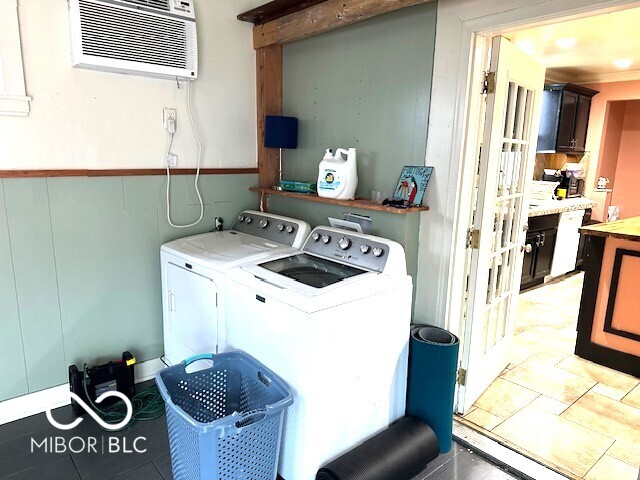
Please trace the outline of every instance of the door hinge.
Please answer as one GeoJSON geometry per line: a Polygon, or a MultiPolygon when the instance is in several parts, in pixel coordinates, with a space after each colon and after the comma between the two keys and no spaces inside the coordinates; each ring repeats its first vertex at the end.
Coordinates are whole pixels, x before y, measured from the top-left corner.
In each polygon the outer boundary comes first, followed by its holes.
{"type": "Polygon", "coordinates": [[[462,386],[466,386],[467,370],[462,368],[459,368],[457,372],[457,383],[462,386]]]}
{"type": "Polygon", "coordinates": [[[467,230],[467,248],[478,249],[479,247],[480,234],[480,230],[471,228],[467,230]]]}
{"type": "Polygon", "coordinates": [[[486,72],[483,85],[483,89],[482,94],[490,94],[495,93],[496,83],[496,72],[486,72]]]}

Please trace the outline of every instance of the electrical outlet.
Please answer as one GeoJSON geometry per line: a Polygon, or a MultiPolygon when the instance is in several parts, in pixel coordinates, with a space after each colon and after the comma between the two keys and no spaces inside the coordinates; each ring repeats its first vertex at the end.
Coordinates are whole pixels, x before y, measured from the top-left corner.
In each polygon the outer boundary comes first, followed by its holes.
{"type": "Polygon", "coordinates": [[[215,217],[215,230],[220,231],[224,230],[223,229],[223,218],[221,217],[215,217]]]}
{"type": "Polygon", "coordinates": [[[178,157],[177,155],[172,153],[168,153],[166,156],[166,163],[168,167],[176,167],[178,162],[178,157]]]}
{"type": "Polygon", "coordinates": [[[172,119],[175,124],[176,118],[176,109],[174,108],[169,108],[165,107],[164,109],[163,107],[163,125],[165,129],[168,129],[168,127],[170,119],[172,119]]]}

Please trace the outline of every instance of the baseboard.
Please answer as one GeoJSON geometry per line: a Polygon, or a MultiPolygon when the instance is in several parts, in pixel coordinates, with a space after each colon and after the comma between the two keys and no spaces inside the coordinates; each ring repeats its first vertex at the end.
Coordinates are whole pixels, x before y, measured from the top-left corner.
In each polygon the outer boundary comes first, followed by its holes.
{"type": "Polygon", "coordinates": [[[158,371],[166,367],[160,358],[153,359],[136,364],[135,371],[135,383],[139,383],[153,379],[158,371]]]}
{"type": "MultiPolygon", "coordinates": [[[[69,388],[68,384],[64,384],[47,389],[0,402],[0,425],[8,423],[40,413],[50,409],[61,407],[70,404],[69,388]]],[[[156,373],[160,370],[165,367],[160,358],[155,358],[135,365],[135,383],[139,383],[153,379],[156,373]]]]}

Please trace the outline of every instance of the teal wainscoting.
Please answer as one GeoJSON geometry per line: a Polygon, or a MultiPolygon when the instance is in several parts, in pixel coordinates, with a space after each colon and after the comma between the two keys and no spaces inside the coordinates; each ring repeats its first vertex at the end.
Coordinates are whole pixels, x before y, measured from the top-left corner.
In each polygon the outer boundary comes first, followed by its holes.
{"type": "MultiPolygon", "coordinates": [[[[141,362],[163,354],[159,249],[161,244],[173,239],[212,230],[215,216],[223,217],[228,228],[238,211],[247,208],[256,208],[257,198],[247,188],[257,185],[257,174],[232,175],[201,175],[200,185],[205,205],[205,218],[200,225],[186,229],[177,229],[169,226],[166,219],[165,194],[165,178],[161,176],[126,177],[89,177],[6,179],[0,181],[0,335],[0,364],[3,380],[0,384],[0,400],[40,390],[67,382],[67,365],[99,362],[118,357],[123,350],[131,350],[141,362]]],[[[171,183],[172,217],[174,223],[190,223],[199,216],[199,204],[193,188],[194,176],[174,176],[171,183]]]]}
{"type": "Polygon", "coordinates": [[[283,113],[299,118],[299,144],[296,150],[283,150],[283,172],[285,178],[315,181],[326,148],[356,147],[358,156],[358,195],[368,197],[373,189],[394,189],[403,165],[424,165],[435,41],[436,1],[404,9],[344,28],[283,46],[283,113]]]}

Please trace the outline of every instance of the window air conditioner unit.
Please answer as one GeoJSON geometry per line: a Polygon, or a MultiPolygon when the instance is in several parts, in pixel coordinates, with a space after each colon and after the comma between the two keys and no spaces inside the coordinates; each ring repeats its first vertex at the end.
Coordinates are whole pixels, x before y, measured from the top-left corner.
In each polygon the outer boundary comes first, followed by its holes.
{"type": "Polygon", "coordinates": [[[197,43],[194,0],[68,0],[69,4],[72,47],[72,62],[75,67],[164,78],[172,78],[193,79],[197,78],[197,43]]]}

